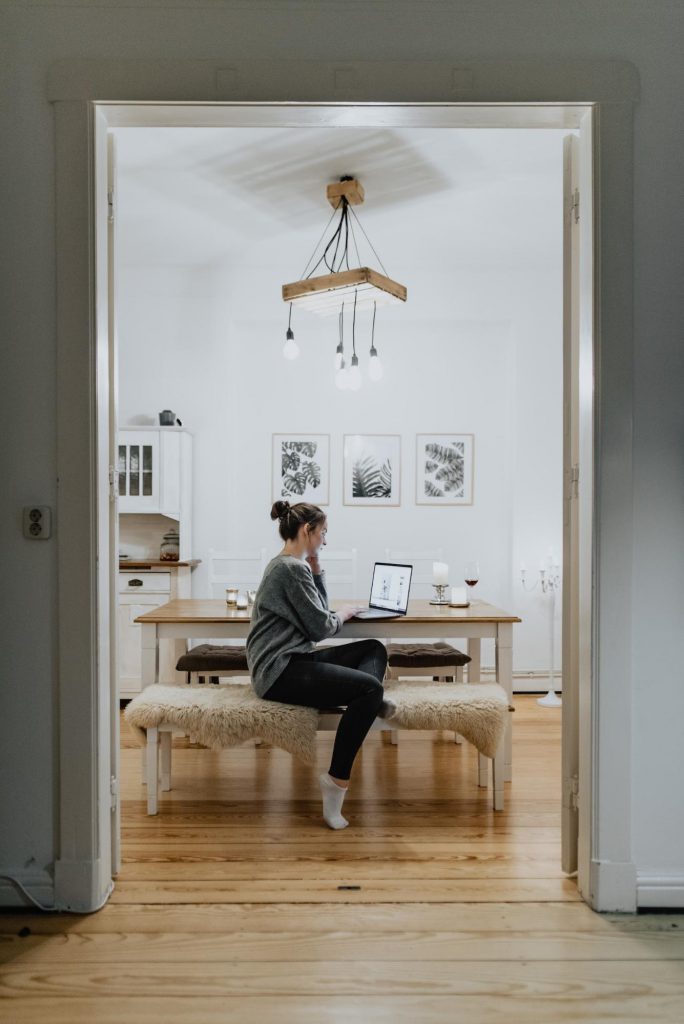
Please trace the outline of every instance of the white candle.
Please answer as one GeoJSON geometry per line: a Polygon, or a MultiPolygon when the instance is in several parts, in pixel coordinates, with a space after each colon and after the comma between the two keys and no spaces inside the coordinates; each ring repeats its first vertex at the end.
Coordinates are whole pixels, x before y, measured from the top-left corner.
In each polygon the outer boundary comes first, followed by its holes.
{"type": "Polygon", "coordinates": [[[525,573],[526,571],[526,565],[524,561],[520,561],[520,569],[521,573],[525,573]]]}
{"type": "Polygon", "coordinates": [[[448,585],[448,564],[441,562],[433,562],[433,583],[436,585],[448,585]]]}

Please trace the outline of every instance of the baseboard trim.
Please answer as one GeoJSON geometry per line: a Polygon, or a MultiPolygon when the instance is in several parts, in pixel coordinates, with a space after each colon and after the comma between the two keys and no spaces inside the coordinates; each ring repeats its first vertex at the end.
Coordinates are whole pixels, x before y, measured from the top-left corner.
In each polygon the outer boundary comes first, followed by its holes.
{"type": "Polygon", "coordinates": [[[99,910],[107,901],[113,889],[113,883],[110,876],[103,876],[103,862],[99,859],[95,861],[72,861],[60,860],[55,863],[55,905],[59,910],[76,913],[90,913],[99,910]]]}
{"type": "Polygon", "coordinates": [[[630,862],[619,862],[591,860],[591,906],[595,911],[606,912],[636,913],[637,908],[637,877],[635,865],[630,862]]]}
{"type": "Polygon", "coordinates": [[[666,908],[679,909],[684,908],[684,875],[653,875],[637,874],[637,904],[639,908],[666,908]]]}
{"type": "MultiPolygon", "coordinates": [[[[0,874],[14,878],[45,908],[53,909],[55,902],[55,889],[53,877],[47,870],[28,872],[22,869],[2,868],[0,874]]],[[[19,889],[10,882],[0,878],[0,907],[14,909],[18,908],[30,910],[35,909],[29,900],[25,898],[19,889]]]]}

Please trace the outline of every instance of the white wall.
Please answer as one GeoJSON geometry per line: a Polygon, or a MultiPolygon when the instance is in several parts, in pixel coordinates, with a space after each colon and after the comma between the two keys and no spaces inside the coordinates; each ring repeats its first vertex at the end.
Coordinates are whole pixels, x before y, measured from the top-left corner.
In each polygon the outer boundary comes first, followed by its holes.
{"type": "MultiPolygon", "coordinates": [[[[548,669],[548,629],[546,607],[538,592],[523,595],[517,578],[520,556],[535,566],[551,544],[560,554],[562,419],[560,213],[555,249],[540,255],[545,265],[509,273],[460,270],[437,279],[434,266],[403,271],[420,308],[378,312],[375,339],[386,371],[381,382],[366,381],[359,393],[341,392],[333,385],[332,356],[336,342],[336,321],[296,312],[293,321],[302,356],[290,363],[281,356],[286,310],[279,300],[276,270],[254,276],[235,267],[127,267],[119,277],[120,425],[153,420],[160,408],[173,408],[194,435],[193,555],[204,562],[193,574],[193,594],[208,595],[207,557],[210,548],[280,548],[276,528],[271,519],[271,433],[330,433],[329,547],[358,548],[360,596],[368,593],[372,563],[388,547],[443,548],[453,584],[462,584],[465,560],[480,560],[480,597],[519,614],[525,620],[516,631],[515,666],[519,672],[548,669]],[[453,431],[475,434],[474,505],[464,507],[428,507],[415,504],[415,434],[453,431]],[[401,435],[401,506],[396,508],[349,507],[342,504],[343,435],[349,433],[392,433],[401,435]]],[[[367,317],[359,319],[359,351],[362,368],[367,360],[367,317]]],[[[485,642],[484,661],[493,667],[493,646],[485,642]]],[[[120,194],[125,202],[126,182],[120,181],[120,194]]]]}
{"type": "MultiPolygon", "coordinates": [[[[404,4],[387,32],[387,4],[369,1],[355,7],[355,33],[350,33],[347,7],[319,1],[316,20],[304,4],[220,4],[197,9],[180,1],[169,16],[162,3],[124,7],[113,4],[3,8],[1,83],[11,101],[2,108],[2,195],[11,196],[2,222],[12,270],[1,279],[4,320],[3,427],[4,487],[0,490],[3,554],[2,716],[0,720],[0,802],[4,827],[0,834],[0,870],[50,869],[60,846],[54,808],[57,789],[56,562],[54,543],[27,542],[21,537],[21,505],[32,502],[55,503],[56,475],[54,140],[53,113],[45,95],[49,68],[57,59],[147,59],[151,57],[242,59],[398,60],[521,59],[620,59],[634,62],[641,79],[642,97],[635,113],[634,533],[624,559],[633,561],[635,632],[624,638],[632,653],[636,685],[623,696],[632,705],[632,853],[638,871],[684,877],[684,819],[677,780],[684,772],[681,726],[684,704],[679,645],[684,589],[684,474],[681,455],[684,409],[682,401],[684,293],[681,287],[681,219],[671,197],[679,195],[683,160],[684,66],[675,40],[684,32],[684,9],[680,4],[614,0],[591,6],[531,0],[404,4]],[[657,600],[643,598],[647,585],[657,600]]],[[[602,579],[602,592],[609,601],[611,580],[602,579]]]]}

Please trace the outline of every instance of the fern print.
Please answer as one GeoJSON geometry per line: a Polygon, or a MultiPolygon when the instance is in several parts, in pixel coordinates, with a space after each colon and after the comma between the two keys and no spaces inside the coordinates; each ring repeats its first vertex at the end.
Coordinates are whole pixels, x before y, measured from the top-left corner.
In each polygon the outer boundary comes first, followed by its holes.
{"type": "Polygon", "coordinates": [[[416,499],[420,504],[422,499],[428,499],[425,504],[472,504],[472,462],[473,444],[472,435],[417,435],[416,499]]]}

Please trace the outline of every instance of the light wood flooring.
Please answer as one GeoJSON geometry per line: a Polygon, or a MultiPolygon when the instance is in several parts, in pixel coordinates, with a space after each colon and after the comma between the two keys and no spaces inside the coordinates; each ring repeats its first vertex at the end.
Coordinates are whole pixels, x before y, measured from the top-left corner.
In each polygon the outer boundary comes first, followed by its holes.
{"type": "MultiPolygon", "coordinates": [[[[162,795],[159,817],[147,818],[140,778],[140,755],[123,732],[122,770],[123,868],[108,906],[92,916],[9,914],[0,917],[0,1022],[61,1024],[265,1024],[349,1024],[453,1022],[684,1021],[684,915],[596,915],[579,900],[574,883],[560,871],[560,712],[538,708],[533,696],[516,697],[513,783],[506,786],[506,811],[494,813],[489,792],[476,788],[476,755],[469,745],[455,746],[450,733],[402,734],[396,749],[373,733],[365,743],[344,809],[351,827],[335,834],[322,826],[315,774],[278,749],[248,746],[215,754],[176,740],[173,792],[162,795]]],[[[319,735],[322,768],[333,736],[319,735]]]]}

